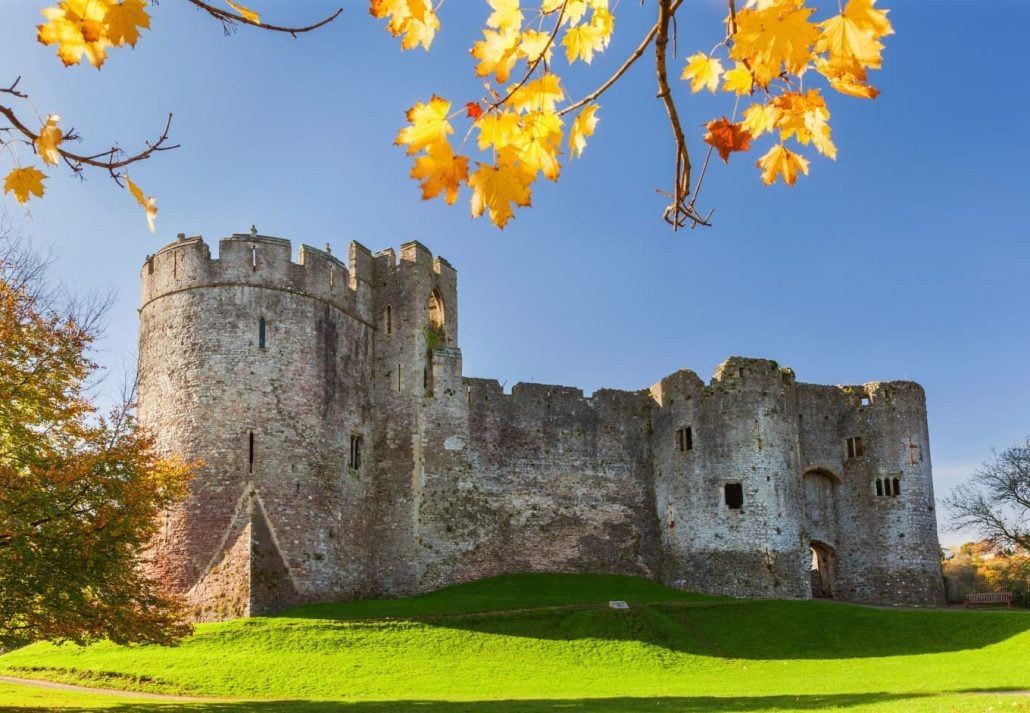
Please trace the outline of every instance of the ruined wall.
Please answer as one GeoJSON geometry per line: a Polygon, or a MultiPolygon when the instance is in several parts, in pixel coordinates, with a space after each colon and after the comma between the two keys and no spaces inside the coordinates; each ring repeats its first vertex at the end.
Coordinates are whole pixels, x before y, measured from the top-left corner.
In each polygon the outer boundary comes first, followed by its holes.
{"type": "Polygon", "coordinates": [[[292,263],[289,242],[256,235],[240,235],[221,241],[219,259],[212,259],[202,239],[179,240],[149,259],[143,268],[139,373],[140,419],[157,434],[160,449],[202,462],[187,503],[167,515],[164,531],[155,546],[155,571],[172,589],[188,592],[204,619],[259,613],[302,601],[350,596],[368,591],[367,474],[347,467],[351,432],[371,434],[371,298],[367,275],[350,274],[344,264],[325,253],[303,245],[299,264],[292,263]]]}
{"type": "Polygon", "coordinates": [[[140,420],[156,432],[160,449],[202,461],[189,501],[167,515],[154,550],[153,570],[172,589],[188,593],[201,618],[219,619],[273,611],[304,601],[413,594],[456,582],[516,571],[633,573],[697,591],[756,597],[810,597],[817,591],[850,600],[931,604],[942,599],[924,397],[920,387],[903,381],[849,388],[796,384],[793,372],[767,360],[734,357],[721,364],[708,385],[690,371],[676,372],[644,392],[601,390],[589,397],[570,387],[518,383],[508,395],[495,380],[464,378],[458,339],[457,274],[449,264],[415,241],[374,255],[352,242],[347,263],[304,245],[295,264],[288,241],[250,233],[221,241],[217,260],[200,238],[180,239],[149,258],[143,268],[139,378],[140,420]],[[812,548],[818,550],[825,581],[811,575],[812,548]],[[352,438],[360,440],[360,465],[352,463],[352,438]]]}
{"type": "Polygon", "coordinates": [[[832,474],[832,506],[836,514],[835,528],[807,524],[810,537],[823,540],[835,550],[834,574],[835,596],[854,601],[942,604],[943,596],[924,393],[919,385],[909,382],[891,382],[842,387],[798,385],[802,473],[816,471],[832,474]],[[848,450],[848,438],[861,438],[861,453],[848,450]],[[893,494],[895,478],[901,493],[893,494]],[[877,479],[881,481],[881,494],[877,493],[877,479]],[[891,482],[890,488],[883,487],[885,479],[891,482]]]}
{"type": "Polygon", "coordinates": [[[665,560],[664,580],[689,589],[740,596],[799,597],[810,596],[807,543],[802,547],[800,529],[801,480],[798,476],[798,436],[793,373],[768,360],[732,358],[722,364],[708,387],[691,371],[678,372],[651,388],[659,407],[653,414],[655,487],[665,560]],[[743,500],[736,509],[727,503],[726,487],[739,484],[743,500]],[[678,430],[690,428],[690,448],[681,446],[678,430]]]}
{"type": "Polygon", "coordinates": [[[654,516],[649,440],[650,398],[644,393],[603,390],[586,399],[579,389],[537,384],[517,384],[507,396],[496,380],[460,379],[460,355],[439,350],[433,360],[444,363],[435,376],[436,388],[423,405],[423,486],[416,518],[424,568],[420,585],[425,588],[511,572],[601,572],[657,576],[660,558],[654,516]]]}

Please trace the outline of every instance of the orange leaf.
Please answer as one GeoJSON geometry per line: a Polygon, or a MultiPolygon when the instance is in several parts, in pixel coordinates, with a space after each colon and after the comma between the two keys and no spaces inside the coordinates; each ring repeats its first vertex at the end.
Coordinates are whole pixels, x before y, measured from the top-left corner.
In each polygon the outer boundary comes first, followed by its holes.
{"type": "Polygon", "coordinates": [[[749,150],[752,136],[741,124],[731,122],[724,116],[719,119],[711,121],[707,124],[708,131],[702,140],[714,147],[718,152],[721,159],[727,163],[731,152],[741,152],[749,150]]]}
{"type": "Polygon", "coordinates": [[[474,120],[478,119],[483,115],[483,111],[479,104],[475,102],[468,102],[466,105],[466,116],[470,117],[474,120]]]}

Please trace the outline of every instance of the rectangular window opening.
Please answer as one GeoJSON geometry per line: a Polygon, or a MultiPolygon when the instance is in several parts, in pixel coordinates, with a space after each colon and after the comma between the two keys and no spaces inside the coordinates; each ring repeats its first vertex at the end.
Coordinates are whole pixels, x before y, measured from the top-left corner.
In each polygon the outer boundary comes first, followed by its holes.
{"type": "Polygon", "coordinates": [[[252,270],[256,271],[257,267],[257,263],[256,246],[251,246],[251,258],[252,270]]]}
{"type": "Polygon", "coordinates": [[[392,334],[392,307],[387,305],[385,312],[385,326],[387,335],[392,334]]]}
{"type": "Polygon", "coordinates": [[[248,434],[249,447],[248,462],[248,472],[252,473],[253,471],[255,452],[255,440],[253,431],[249,431],[248,434]]]}
{"type": "Polygon", "coordinates": [[[878,496],[884,496],[883,487],[883,483],[882,479],[877,478],[875,482],[876,494],[878,496]]]}
{"type": "Polygon", "coordinates": [[[725,504],[729,509],[740,510],[743,504],[743,491],[741,483],[727,483],[724,487],[724,492],[725,504]]]}
{"type": "Polygon", "coordinates": [[[265,349],[266,345],[266,321],[262,316],[259,320],[259,326],[258,345],[259,349],[265,349]]]}
{"type": "Polygon", "coordinates": [[[363,437],[359,434],[352,434],[350,438],[350,446],[349,467],[356,470],[361,468],[362,448],[363,437]]]}
{"type": "Polygon", "coordinates": [[[692,450],[693,446],[692,427],[685,427],[677,430],[677,442],[678,450],[681,452],[692,450]]]}
{"type": "Polygon", "coordinates": [[[865,395],[861,396],[860,401],[861,406],[865,407],[870,405],[871,401],[870,402],[870,397],[868,395],[865,395]]]}
{"type": "Polygon", "coordinates": [[[857,437],[851,437],[847,439],[847,456],[849,459],[860,458],[864,456],[864,447],[861,437],[855,436],[857,437]]]}

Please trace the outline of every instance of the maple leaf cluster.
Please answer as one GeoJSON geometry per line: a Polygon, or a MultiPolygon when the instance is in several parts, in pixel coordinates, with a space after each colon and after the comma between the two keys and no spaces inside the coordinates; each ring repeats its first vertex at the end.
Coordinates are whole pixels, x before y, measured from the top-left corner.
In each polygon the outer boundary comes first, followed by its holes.
{"type": "MultiPolygon", "coordinates": [[[[500,229],[512,218],[514,208],[530,206],[534,182],[540,177],[557,182],[562,166],[563,145],[569,158],[580,156],[598,123],[596,98],[621,76],[622,69],[595,92],[569,104],[552,56],[555,46],[563,47],[566,63],[589,62],[607,48],[615,25],[608,0],[533,0],[532,8],[520,0],[486,0],[489,10],[481,38],[471,46],[476,76],[484,79],[485,97],[455,108],[450,101],[435,95],[428,102],[415,104],[407,113],[408,124],[395,140],[416,158],[410,176],[421,182],[423,200],[443,196],[448,205],[455,203],[463,186],[470,188],[472,217],[486,213],[500,229]],[[458,149],[452,145],[453,122],[463,113],[470,123],[458,149]],[[465,148],[474,138],[475,148],[491,158],[471,163],[465,148]],[[565,114],[579,110],[566,135],[565,114]]],[[[738,11],[733,0],[729,0],[725,39],[711,53],[699,52],[689,57],[681,75],[693,92],[720,90],[736,96],[732,119],[724,116],[708,123],[703,140],[727,163],[731,153],[749,151],[754,141],[767,133],[779,139],[756,163],[767,186],[779,179],[790,185],[810,168],[807,158],[786,143],[791,140],[832,159],[837,156],[829,124],[830,113],[820,88],[802,89],[805,76],[822,76],[836,92],[872,100],[879,92],[868,83],[867,70],[881,68],[882,38],[893,32],[885,10],[875,8],[875,0],[849,0],[837,15],[821,22],[811,20],[815,10],[803,0],[750,0],[738,11]],[[735,106],[745,97],[751,100],[738,121],[735,106]]],[[[388,31],[402,38],[402,48],[429,48],[441,23],[427,0],[372,0],[371,15],[388,20],[388,31]]],[[[667,3],[673,14],[680,4],[667,3]]]]}
{"type": "MultiPolygon", "coordinates": [[[[596,102],[567,103],[562,81],[552,62],[555,46],[563,47],[566,64],[591,63],[595,54],[607,49],[615,24],[608,0],[542,0],[536,8],[524,8],[518,0],[486,0],[490,9],[481,38],[469,50],[476,63],[475,74],[484,80],[484,97],[452,110],[452,102],[435,95],[426,103],[416,103],[407,113],[408,125],[399,132],[395,144],[406,146],[408,154],[415,156],[411,177],[420,181],[424,200],[442,195],[448,204],[455,203],[463,185],[472,190],[470,205],[473,218],[487,213],[491,221],[502,229],[514,215],[514,208],[530,206],[533,183],[540,178],[557,182],[562,168],[562,155],[567,148],[570,157],[581,156],[599,121],[596,102]],[[491,158],[476,162],[470,170],[470,157],[455,150],[450,138],[454,131],[451,121],[463,114],[471,122],[461,145],[474,142],[476,149],[491,158]],[[568,130],[562,116],[579,109],[568,130]]],[[[434,15],[432,32],[425,31],[430,12],[421,0],[372,0],[372,15],[388,19],[388,31],[402,37],[402,48],[428,47],[439,24],[434,15]]]]}
{"type": "Polygon", "coordinates": [[[731,153],[750,150],[752,140],[768,133],[779,139],[756,163],[767,186],[779,179],[793,186],[799,173],[808,174],[809,160],[785,144],[790,139],[803,146],[811,145],[822,155],[834,160],[838,152],[831,138],[830,113],[820,88],[802,89],[805,79],[813,74],[823,77],[832,89],[849,96],[875,100],[879,91],[868,83],[867,70],[882,68],[882,37],[894,33],[885,10],[875,8],[875,0],[849,0],[839,14],[817,24],[810,19],[816,10],[806,6],[805,0],[750,0],[744,8],[727,16],[727,39],[710,53],[699,52],[689,57],[681,76],[690,82],[691,92],[720,90],[735,95],[737,102],[746,97],[752,99],[738,123],[724,117],[709,122],[704,140],[727,162],[731,153]],[[723,49],[734,66],[727,71],[716,53],[723,49]]]}

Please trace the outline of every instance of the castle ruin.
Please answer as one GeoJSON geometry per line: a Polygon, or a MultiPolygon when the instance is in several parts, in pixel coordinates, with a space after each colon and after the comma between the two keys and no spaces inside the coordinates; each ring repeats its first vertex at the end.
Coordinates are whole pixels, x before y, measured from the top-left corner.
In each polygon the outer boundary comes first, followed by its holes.
{"type": "Polygon", "coordinates": [[[305,602],[409,595],[476,578],[515,572],[586,572],[640,575],[689,590],[748,597],[803,598],[826,596],[861,602],[931,605],[943,603],[925,403],[922,387],[902,381],[836,387],[804,384],[773,361],[734,357],[721,364],[709,384],[683,369],[640,391],[600,390],[588,397],[574,387],[519,383],[507,394],[497,381],[463,376],[458,337],[457,272],[417,241],[374,254],[352,241],[347,262],[304,244],[295,263],[289,241],[250,233],[221,240],[217,259],[201,237],[181,238],[147,259],[141,273],[139,415],[163,451],[202,461],[187,502],[165,515],[149,566],[171,590],[185,593],[201,620],[264,614],[305,602]]]}

